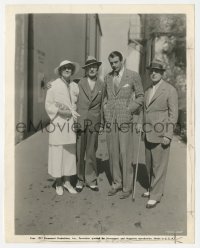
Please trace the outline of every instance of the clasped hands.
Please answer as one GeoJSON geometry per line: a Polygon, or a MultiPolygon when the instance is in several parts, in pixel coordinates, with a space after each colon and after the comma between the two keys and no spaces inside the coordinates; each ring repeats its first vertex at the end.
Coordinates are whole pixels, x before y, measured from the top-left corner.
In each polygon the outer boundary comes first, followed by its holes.
{"type": "Polygon", "coordinates": [[[80,116],[76,111],[73,111],[73,114],[72,112],[66,105],[59,103],[56,102],[56,106],[60,109],[58,109],[58,114],[65,118],[69,119],[70,118],[73,116],[74,119],[77,120],[77,117],[80,116]]]}

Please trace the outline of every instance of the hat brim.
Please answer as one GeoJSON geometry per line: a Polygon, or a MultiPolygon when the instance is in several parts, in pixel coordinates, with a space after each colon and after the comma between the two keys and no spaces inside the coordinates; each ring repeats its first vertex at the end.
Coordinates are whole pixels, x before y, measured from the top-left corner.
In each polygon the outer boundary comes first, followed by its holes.
{"type": "Polygon", "coordinates": [[[162,68],[154,67],[147,66],[146,69],[151,70],[152,69],[156,69],[161,71],[165,71],[167,69],[162,68]]]}
{"type": "Polygon", "coordinates": [[[71,61],[67,63],[62,65],[62,66],[60,66],[59,66],[54,69],[54,73],[58,76],[61,75],[59,73],[59,69],[63,66],[64,66],[68,64],[71,64],[75,66],[75,69],[72,75],[73,75],[77,74],[80,68],[80,65],[78,63],[74,62],[71,62],[71,61]]]}
{"type": "Polygon", "coordinates": [[[99,66],[103,63],[101,62],[92,62],[92,63],[82,66],[83,69],[85,69],[90,66],[92,65],[96,65],[95,64],[99,66]]]}

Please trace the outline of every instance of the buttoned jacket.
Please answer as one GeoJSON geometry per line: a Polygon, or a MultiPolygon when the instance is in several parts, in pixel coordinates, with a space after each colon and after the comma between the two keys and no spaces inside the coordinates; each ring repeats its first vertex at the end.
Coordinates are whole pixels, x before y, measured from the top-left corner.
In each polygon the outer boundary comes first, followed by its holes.
{"type": "Polygon", "coordinates": [[[103,126],[104,122],[103,113],[103,102],[105,93],[105,89],[104,84],[100,79],[97,79],[93,91],[91,91],[87,78],[88,77],[85,77],[80,80],[78,84],[79,88],[79,94],[77,104],[77,111],[80,115],[77,120],[78,124],[78,129],[85,130],[85,129],[88,124],[89,129],[94,131],[98,131],[101,125],[103,126]]]}
{"type": "Polygon", "coordinates": [[[166,81],[162,80],[162,82],[156,91],[150,102],[149,103],[149,98],[151,87],[148,88],[145,93],[144,116],[144,120],[143,127],[146,135],[146,139],[150,142],[155,143],[160,143],[164,136],[172,139],[175,126],[178,116],[178,98],[176,89],[166,81]]]}
{"type": "Polygon", "coordinates": [[[144,98],[144,94],[140,76],[136,72],[126,69],[125,69],[123,74],[117,91],[115,90],[113,80],[113,72],[106,75],[105,80],[106,94],[106,98],[104,107],[104,111],[105,119],[107,123],[111,123],[116,120],[119,126],[125,123],[129,123],[133,121],[133,114],[137,114],[143,105],[144,98]]]}

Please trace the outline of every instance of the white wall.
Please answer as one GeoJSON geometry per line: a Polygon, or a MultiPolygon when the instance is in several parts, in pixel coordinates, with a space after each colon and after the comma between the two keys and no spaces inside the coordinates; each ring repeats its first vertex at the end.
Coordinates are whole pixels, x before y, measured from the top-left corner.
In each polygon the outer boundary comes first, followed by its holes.
{"type": "Polygon", "coordinates": [[[100,75],[101,75],[101,78],[110,71],[111,71],[111,68],[108,61],[108,56],[111,52],[115,50],[119,51],[123,54],[124,58],[128,55],[128,37],[129,23],[130,15],[128,14],[100,14],[99,16],[103,35],[101,41],[101,48],[100,61],[102,61],[103,62],[100,75]]]}

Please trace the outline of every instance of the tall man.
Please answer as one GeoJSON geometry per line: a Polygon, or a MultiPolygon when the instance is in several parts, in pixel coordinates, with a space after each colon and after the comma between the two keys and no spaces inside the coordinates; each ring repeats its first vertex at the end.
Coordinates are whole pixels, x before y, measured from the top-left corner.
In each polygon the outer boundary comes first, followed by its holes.
{"type": "Polygon", "coordinates": [[[82,68],[85,69],[86,77],[82,78],[79,82],[79,94],[77,104],[77,111],[80,115],[77,120],[77,125],[78,129],[77,136],[77,171],[78,181],[75,189],[80,193],[85,185],[89,187],[94,191],[98,191],[97,177],[97,173],[96,154],[98,142],[98,136],[99,132],[103,129],[103,103],[105,87],[103,82],[98,79],[98,70],[101,63],[97,61],[93,56],[89,56],[85,64],[82,68]]]}
{"type": "Polygon", "coordinates": [[[144,122],[143,127],[145,135],[146,163],[150,181],[150,186],[149,191],[144,193],[142,196],[144,197],[148,197],[149,199],[146,206],[148,208],[152,208],[156,206],[158,202],[160,202],[164,189],[164,185],[167,172],[168,161],[169,157],[170,145],[172,139],[174,127],[177,121],[178,115],[178,99],[176,89],[171,85],[163,80],[162,78],[165,70],[161,61],[155,60],[146,68],[150,70],[150,78],[152,82],[152,86],[148,88],[145,93],[144,116],[144,122]]]}
{"type": "Polygon", "coordinates": [[[130,196],[132,188],[133,178],[133,170],[132,166],[134,145],[133,142],[133,124],[132,122],[133,114],[139,110],[143,105],[144,96],[143,89],[140,77],[137,73],[126,69],[123,64],[123,57],[121,53],[116,50],[109,55],[108,59],[113,70],[105,77],[105,81],[107,100],[104,106],[104,111],[106,123],[106,132],[110,166],[112,178],[112,186],[108,194],[110,196],[115,195],[119,190],[124,189],[119,199],[124,199],[130,196]],[[135,94],[135,98],[133,98],[133,94],[135,94]]]}

